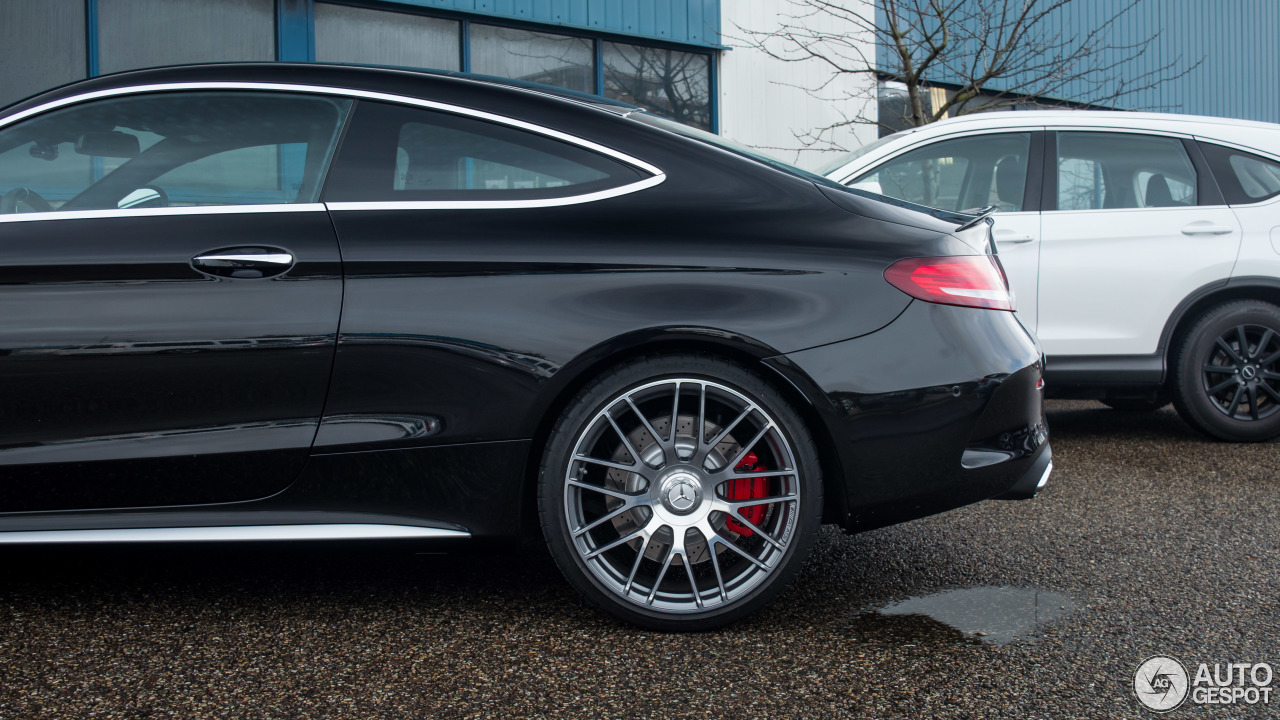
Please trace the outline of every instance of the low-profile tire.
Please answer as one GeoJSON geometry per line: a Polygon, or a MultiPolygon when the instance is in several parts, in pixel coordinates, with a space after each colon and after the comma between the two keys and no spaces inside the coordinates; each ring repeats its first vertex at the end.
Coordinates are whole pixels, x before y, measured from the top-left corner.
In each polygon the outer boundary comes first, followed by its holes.
{"type": "Polygon", "coordinates": [[[1160,409],[1170,404],[1170,398],[1163,396],[1159,396],[1155,398],[1104,398],[1101,402],[1111,408],[1122,412],[1152,412],[1160,409]]]}
{"type": "Polygon", "coordinates": [[[1175,406],[1182,418],[1196,429],[1218,439],[1237,442],[1255,442],[1268,440],[1280,435],[1280,308],[1270,303],[1253,300],[1239,300],[1213,307],[1198,318],[1183,337],[1174,358],[1172,386],[1175,406]]]}
{"type": "Polygon", "coordinates": [[[799,413],[760,376],[736,364],[698,353],[647,357],[618,366],[593,380],[570,402],[549,437],[538,479],[538,504],[542,528],[552,556],[569,582],[595,605],[622,620],[645,628],[667,631],[703,631],[728,624],[759,610],[781,593],[805,563],[820,524],[823,487],[816,446],[799,413]]]}

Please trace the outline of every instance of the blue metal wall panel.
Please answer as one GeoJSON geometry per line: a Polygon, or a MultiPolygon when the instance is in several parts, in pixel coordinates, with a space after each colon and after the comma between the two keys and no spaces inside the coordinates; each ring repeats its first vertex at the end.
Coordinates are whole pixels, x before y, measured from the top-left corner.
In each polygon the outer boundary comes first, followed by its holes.
{"type": "Polygon", "coordinates": [[[516,20],[632,36],[714,48],[720,44],[720,0],[386,0],[406,5],[472,13],[516,20]]]}
{"type": "Polygon", "coordinates": [[[277,0],[276,28],[277,32],[277,59],[281,61],[306,62],[315,60],[314,41],[314,3],[301,0],[277,0]]]}
{"type": "MultiPolygon", "coordinates": [[[[1117,107],[1280,122],[1280,4],[1275,0],[1232,0],[1228,2],[1207,2],[1203,0],[1145,0],[1110,27],[1110,46],[1136,45],[1154,37],[1144,53],[1128,61],[1114,73],[1117,78],[1135,78],[1176,60],[1180,70],[1201,63],[1184,76],[1132,94],[1115,103],[1117,107]]],[[[1113,0],[1077,0],[1053,18],[1054,31],[1062,31],[1065,37],[1082,36],[1097,28],[1116,13],[1118,4],[1113,0]]],[[[1091,98],[1091,87],[1083,82],[1074,82],[1065,87],[1059,99],[1084,102],[1091,98]]],[[[1132,51],[1116,50],[1112,57],[1119,60],[1132,51]]],[[[891,67],[882,53],[878,60],[882,68],[891,67]]],[[[938,82],[951,81],[955,78],[935,77],[938,82]]]]}
{"type": "Polygon", "coordinates": [[[98,7],[97,0],[86,0],[86,11],[87,73],[90,78],[99,75],[98,23],[98,7]]]}

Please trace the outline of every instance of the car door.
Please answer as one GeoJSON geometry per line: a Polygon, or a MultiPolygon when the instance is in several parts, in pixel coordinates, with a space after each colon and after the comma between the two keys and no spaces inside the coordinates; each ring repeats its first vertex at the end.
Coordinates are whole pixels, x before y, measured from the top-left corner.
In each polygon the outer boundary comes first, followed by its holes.
{"type": "MultiPolygon", "coordinates": [[[[511,311],[514,306],[557,301],[559,294],[581,286],[581,271],[594,265],[579,256],[597,235],[582,224],[596,218],[579,204],[648,187],[656,179],[626,162],[545,134],[478,117],[487,114],[453,106],[450,111],[360,100],[325,194],[343,249],[347,281],[339,346],[325,421],[316,442],[316,452],[521,439],[529,402],[563,360],[543,353],[583,340],[566,336],[564,328],[531,326],[528,313],[511,311]],[[560,243],[562,261],[548,263],[549,248],[560,243]],[[371,433],[374,423],[389,432],[371,433]]],[[[424,483],[441,482],[464,471],[440,463],[424,463],[424,483]]]]}
{"type": "Polygon", "coordinates": [[[239,501],[271,495],[287,485],[305,462],[321,414],[333,357],[343,287],[337,239],[317,193],[350,101],[261,91],[132,93],[61,106],[0,128],[0,406],[0,512],[135,507],[239,501]]]}
{"type": "Polygon", "coordinates": [[[1138,132],[1063,130],[1050,135],[1055,160],[1047,171],[1040,276],[1040,320],[1036,331],[1048,356],[1059,359],[1071,356],[1153,356],[1166,320],[1185,297],[1208,283],[1229,277],[1240,245],[1240,226],[1208,175],[1198,149],[1188,138],[1138,132]]]}
{"type": "Polygon", "coordinates": [[[995,206],[995,222],[993,234],[1001,261],[1016,297],[1017,314],[1025,326],[1034,331],[1037,323],[1037,297],[1040,225],[1039,204],[1043,133],[1028,130],[1019,132],[1002,131],[980,133],[937,140],[893,156],[858,174],[846,183],[854,187],[941,209],[961,210],[995,206]]]}

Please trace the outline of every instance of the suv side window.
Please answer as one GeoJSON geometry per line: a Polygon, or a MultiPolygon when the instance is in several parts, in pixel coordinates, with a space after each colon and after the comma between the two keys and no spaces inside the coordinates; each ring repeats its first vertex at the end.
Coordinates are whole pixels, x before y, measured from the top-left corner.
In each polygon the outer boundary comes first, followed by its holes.
{"type": "Polygon", "coordinates": [[[937,142],[893,158],[849,182],[851,186],[932,207],[954,211],[992,205],[1002,212],[1016,212],[1024,209],[1028,159],[1032,134],[1024,132],[972,136],[937,142]]]}
{"type": "Polygon", "coordinates": [[[627,185],[646,177],[624,163],[591,150],[528,131],[481,119],[414,107],[366,101],[360,104],[325,200],[343,202],[538,199],[576,196],[627,185]]]}
{"type": "Polygon", "coordinates": [[[1192,206],[1197,204],[1197,178],[1194,166],[1181,139],[1127,133],[1059,132],[1057,155],[1057,210],[1080,210],[1192,206]]]}
{"type": "Polygon", "coordinates": [[[0,213],[224,205],[242,205],[315,202],[350,101],[325,97],[256,92],[189,92],[120,96],[58,109],[0,130],[0,213]]]}
{"type": "Polygon", "coordinates": [[[1247,204],[1263,201],[1280,195],[1280,163],[1254,154],[1206,142],[1200,142],[1199,145],[1229,205],[1247,204]]]}

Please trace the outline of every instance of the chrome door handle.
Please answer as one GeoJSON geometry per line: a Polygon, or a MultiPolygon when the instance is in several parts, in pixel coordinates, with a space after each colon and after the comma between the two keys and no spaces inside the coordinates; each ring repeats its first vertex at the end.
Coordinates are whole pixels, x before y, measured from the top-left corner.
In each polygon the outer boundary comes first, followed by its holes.
{"type": "Polygon", "coordinates": [[[1189,224],[1182,229],[1182,234],[1187,235],[1219,235],[1228,234],[1234,232],[1234,228],[1227,226],[1202,221],[1189,224]]]}
{"type": "Polygon", "coordinates": [[[195,263],[208,266],[253,266],[261,264],[270,265],[293,265],[293,256],[285,252],[277,253],[227,253],[223,252],[198,256],[193,259],[195,263]]]}
{"type": "Polygon", "coordinates": [[[295,262],[294,256],[286,250],[272,247],[236,247],[205,252],[191,259],[192,267],[202,273],[224,277],[245,278],[273,277],[282,274],[292,268],[295,262]]]}

